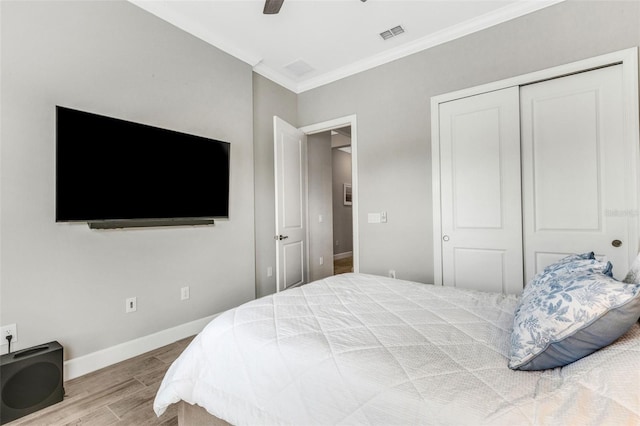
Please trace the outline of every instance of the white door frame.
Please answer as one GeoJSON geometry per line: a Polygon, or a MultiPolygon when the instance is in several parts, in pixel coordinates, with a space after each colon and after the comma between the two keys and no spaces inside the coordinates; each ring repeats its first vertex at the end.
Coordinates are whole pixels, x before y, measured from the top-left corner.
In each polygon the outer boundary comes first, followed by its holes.
{"type": "MultiPolygon", "coordinates": [[[[623,70],[625,125],[624,133],[628,143],[633,145],[634,152],[630,161],[636,176],[636,188],[640,188],[640,137],[638,129],[639,110],[638,101],[638,47],[623,50],[543,70],[458,91],[431,97],[431,114],[432,180],[434,255],[434,284],[443,286],[442,271],[442,254],[441,243],[442,229],[441,225],[440,160],[440,153],[439,104],[458,99],[515,86],[520,86],[615,64],[622,64],[623,70]]],[[[640,223],[640,216],[637,210],[638,206],[638,195],[636,191],[629,195],[629,204],[637,207],[634,212],[629,212],[630,234],[630,242],[627,246],[630,265],[638,254],[639,247],[638,230],[640,223]]]]}
{"type": "MultiPolygon", "coordinates": [[[[355,114],[347,116],[341,117],[326,121],[305,126],[298,128],[307,135],[311,135],[347,126],[351,126],[351,151],[352,179],[352,195],[353,199],[352,212],[353,234],[353,272],[359,272],[359,244],[358,211],[359,207],[358,198],[358,193],[357,144],[357,116],[355,114]]],[[[308,271],[309,253],[309,243],[308,226],[307,228],[307,269],[308,271]]]]}

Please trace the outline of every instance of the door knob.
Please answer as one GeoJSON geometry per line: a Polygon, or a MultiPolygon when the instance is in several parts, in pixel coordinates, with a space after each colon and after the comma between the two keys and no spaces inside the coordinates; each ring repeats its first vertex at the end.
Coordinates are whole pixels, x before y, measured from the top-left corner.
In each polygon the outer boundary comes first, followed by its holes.
{"type": "Polygon", "coordinates": [[[446,242],[450,240],[450,237],[448,235],[444,235],[442,238],[444,242],[445,241],[446,242]]]}
{"type": "Polygon", "coordinates": [[[288,238],[288,236],[284,235],[278,235],[274,237],[274,239],[279,240],[283,240],[288,238]]]}
{"type": "Polygon", "coordinates": [[[616,247],[616,248],[621,246],[622,245],[622,241],[616,239],[612,241],[612,246],[616,247]]]}

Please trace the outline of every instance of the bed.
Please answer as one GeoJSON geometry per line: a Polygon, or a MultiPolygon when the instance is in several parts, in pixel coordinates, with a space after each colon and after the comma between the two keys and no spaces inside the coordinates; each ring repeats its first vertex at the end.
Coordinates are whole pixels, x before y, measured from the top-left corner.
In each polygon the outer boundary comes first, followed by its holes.
{"type": "Polygon", "coordinates": [[[180,424],[202,424],[208,418],[211,424],[289,424],[300,425],[363,424],[511,425],[530,424],[628,425],[640,424],[640,326],[637,321],[615,342],[567,366],[537,371],[519,371],[508,368],[512,328],[519,297],[430,285],[364,274],[341,274],[246,303],[217,317],[197,336],[167,372],[153,404],[158,416],[172,403],[180,403],[180,424]]]}

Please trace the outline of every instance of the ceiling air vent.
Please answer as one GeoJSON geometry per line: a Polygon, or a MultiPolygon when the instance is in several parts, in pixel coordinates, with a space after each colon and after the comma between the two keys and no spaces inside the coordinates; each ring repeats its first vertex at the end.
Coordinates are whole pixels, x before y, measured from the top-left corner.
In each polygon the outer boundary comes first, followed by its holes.
{"type": "Polygon", "coordinates": [[[384,39],[382,40],[387,40],[394,37],[399,35],[405,32],[406,31],[402,28],[403,27],[399,25],[397,26],[392,28],[381,33],[380,32],[380,36],[384,39]]]}

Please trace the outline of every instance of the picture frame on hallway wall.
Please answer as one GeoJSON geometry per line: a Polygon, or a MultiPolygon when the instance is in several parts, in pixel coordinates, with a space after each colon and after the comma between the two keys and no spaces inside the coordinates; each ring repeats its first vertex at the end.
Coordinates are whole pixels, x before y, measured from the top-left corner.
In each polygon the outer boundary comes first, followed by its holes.
{"type": "Polygon", "coordinates": [[[352,185],[344,182],[343,187],[343,204],[346,205],[352,205],[352,185]]]}

